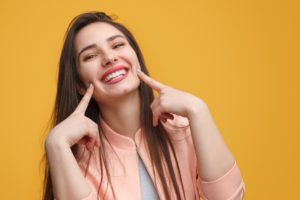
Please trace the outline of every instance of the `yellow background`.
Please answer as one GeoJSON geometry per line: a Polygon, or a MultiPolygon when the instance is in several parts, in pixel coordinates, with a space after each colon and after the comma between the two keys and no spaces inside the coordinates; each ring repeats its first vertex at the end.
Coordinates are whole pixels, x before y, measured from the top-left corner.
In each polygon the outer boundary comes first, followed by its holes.
{"type": "Polygon", "coordinates": [[[299,153],[300,131],[300,93],[300,64],[300,22],[300,7],[297,1],[283,1],[273,0],[235,1],[173,0],[168,1],[154,0],[150,1],[118,0],[62,0],[50,1],[30,0],[26,1],[0,0],[0,85],[1,89],[0,112],[0,199],[16,199],[37,200],[41,198],[42,184],[42,171],[39,165],[43,152],[43,138],[54,102],[58,61],[64,34],[68,24],[74,16],[84,11],[99,10],[120,16],[118,21],[127,25],[136,37],[141,47],[152,76],[158,80],[173,87],[193,93],[206,101],[226,142],[234,154],[242,173],[246,186],[246,200],[299,199],[300,159],[299,153]]]}

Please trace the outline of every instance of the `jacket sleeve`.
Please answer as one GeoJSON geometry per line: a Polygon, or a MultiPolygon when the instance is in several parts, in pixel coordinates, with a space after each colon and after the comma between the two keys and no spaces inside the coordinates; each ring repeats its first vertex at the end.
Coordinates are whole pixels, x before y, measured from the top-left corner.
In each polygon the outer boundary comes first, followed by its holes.
{"type": "Polygon", "coordinates": [[[209,181],[209,182],[201,180],[199,175],[197,175],[197,183],[200,195],[204,200],[242,200],[244,196],[245,192],[245,187],[240,171],[236,162],[235,162],[232,168],[225,174],[221,177],[213,181],[209,181]]]}
{"type": "MultiPolygon", "coordinates": [[[[199,167],[196,160],[197,160],[194,148],[191,147],[193,156],[193,163],[191,168],[196,176],[195,180],[194,178],[195,189],[197,193],[197,197],[201,196],[200,197],[205,200],[242,200],[244,196],[245,192],[245,186],[238,166],[236,161],[230,170],[222,176],[215,180],[207,182],[208,181],[201,180],[199,172],[199,167]]],[[[174,120],[168,120],[168,123],[164,124],[166,129],[170,136],[173,140],[182,141],[185,137],[188,146],[193,146],[193,144],[188,119],[186,118],[174,115],[174,120]]]]}
{"type": "Polygon", "coordinates": [[[98,152],[94,151],[92,153],[87,150],[86,151],[86,147],[82,145],[78,145],[78,148],[76,154],[77,161],[80,168],[88,184],[90,185],[91,189],[90,193],[85,197],[84,197],[79,200],[99,200],[103,199],[98,195],[97,194],[97,189],[99,185],[98,186],[97,178],[94,178],[100,176],[97,170],[98,169],[98,165],[97,160],[98,152]]]}

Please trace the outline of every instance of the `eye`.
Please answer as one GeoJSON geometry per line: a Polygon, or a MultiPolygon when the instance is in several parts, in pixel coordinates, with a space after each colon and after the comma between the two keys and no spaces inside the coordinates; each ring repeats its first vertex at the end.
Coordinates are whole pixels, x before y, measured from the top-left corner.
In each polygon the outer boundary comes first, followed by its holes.
{"type": "Polygon", "coordinates": [[[87,61],[97,56],[96,54],[91,54],[93,55],[89,55],[85,56],[83,60],[86,61],[87,61]]]}
{"type": "Polygon", "coordinates": [[[123,44],[125,43],[119,43],[115,45],[114,44],[113,49],[114,49],[118,48],[125,45],[123,44]]]}

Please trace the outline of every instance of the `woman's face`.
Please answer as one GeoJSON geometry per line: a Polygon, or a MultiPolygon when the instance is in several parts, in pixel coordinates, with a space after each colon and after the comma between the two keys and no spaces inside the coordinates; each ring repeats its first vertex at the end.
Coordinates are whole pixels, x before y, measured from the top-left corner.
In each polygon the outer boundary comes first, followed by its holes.
{"type": "Polygon", "coordinates": [[[87,86],[91,83],[95,86],[94,97],[98,103],[107,103],[114,99],[130,93],[137,90],[140,82],[136,70],[141,68],[140,67],[137,56],[135,52],[129,44],[123,33],[111,25],[103,22],[96,22],[88,25],[79,31],[75,38],[75,42],[76,54],[79,65],[78,66],[79,74],[83,83],[87,86]]]}

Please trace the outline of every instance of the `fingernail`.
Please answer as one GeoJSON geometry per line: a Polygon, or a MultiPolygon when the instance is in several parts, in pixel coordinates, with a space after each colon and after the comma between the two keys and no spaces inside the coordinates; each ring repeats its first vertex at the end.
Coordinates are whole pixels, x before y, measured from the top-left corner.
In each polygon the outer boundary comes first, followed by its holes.
{"type": "Polygon", "coordinates": [[[88,86],[88,88],[91,88],[92,84],[91,82],[88,86]]]}
{"type": "Polygon", "coordinates": [[[136,72],[141,73],[141,70],[139,69],[136,70],[138,71],[136,72]]]}

